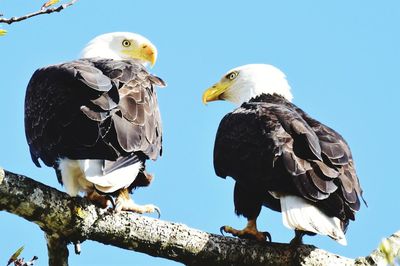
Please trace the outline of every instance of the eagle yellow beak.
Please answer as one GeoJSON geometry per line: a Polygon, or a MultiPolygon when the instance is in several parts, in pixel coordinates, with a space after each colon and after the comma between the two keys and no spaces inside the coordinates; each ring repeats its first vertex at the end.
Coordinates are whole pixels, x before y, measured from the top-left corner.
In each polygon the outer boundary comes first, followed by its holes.
{"type": "Polygon", "coordinates": [[[202,98],[203,104],[205,104],[209,102],[219,100],[223,100],[223,93],[226,92],[229,87],[229,82],[220,82],[213,85],[213,86],[209,88],[203,93],[203,97],[202,98]]]}
{"type": "Polygon", "coordinates": [[[122,50],[122,54],[123,53],[134,59],[139,59],[150,63],[151,66],[155,66],[154,65],[157,59],[157,50],[153,44],[149,43],[142,43],[139,47],[135,47],[129,48],[122,50]]]}
{"type": "Polygon", "coordinates": [[[141,54],[142,60],[147,61],[152,65],[153,67],[157,59],[157,51],[155,47],[153,45],[149,44],[145,44],[141,46],[141,54]]]}

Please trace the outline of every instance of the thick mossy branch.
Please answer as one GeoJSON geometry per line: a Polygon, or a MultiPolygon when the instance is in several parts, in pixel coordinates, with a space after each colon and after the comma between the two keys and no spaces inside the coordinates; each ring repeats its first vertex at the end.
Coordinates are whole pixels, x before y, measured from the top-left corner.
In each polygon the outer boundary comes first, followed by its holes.
{"type": "MultiPolygon", "coordinates": [[[[73,198],[64,193],[33,180],[27,177],[6,171],[0,173],[0,209],[17,215],[37,224],[46,234],[48,245],[50,265],[67,265],[68,250],[66,248],[67,243],[82,241],[88,239],[130,250],[141,252],[151,255],[181,262],[187,265],[373,265],[384,261],[385,255],[377,249],[370,256],[354,260],[336,255],[308,245],[303,245],[295,249],[286,244],[270,243],[264,245],[250,241],[212,234],[193,229],[182,224],[164,221],[126,212],[117,213],[107,210],[99,209],[81,197],[73,198]],[[54,254],[64,254],[59,259],[54,254]]],[[[389,238],[397,254],[400,249],[400,232],[389,238]]]]}

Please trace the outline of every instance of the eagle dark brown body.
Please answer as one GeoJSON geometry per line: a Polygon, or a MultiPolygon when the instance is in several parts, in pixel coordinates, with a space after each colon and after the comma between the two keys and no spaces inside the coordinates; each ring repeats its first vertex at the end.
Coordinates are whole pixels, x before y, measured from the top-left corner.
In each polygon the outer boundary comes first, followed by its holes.
{"type": "Polygon", "coordinates": [[[216,137],[214,151],[214,166],[217,175],[224,178],[229,175],[235,179],[234,200],[236,213],[250,219],[258,216],[263,205],[277,211],[281,211],[280,200],[272,195],[295,195],[303,198],[329,216],[340,218],[344,232],[349,221],[355,219],[354,213],[359,210],[362,191],[355,171],[354,164],[350,150],[347,144],[340,134],[312,118],[285,98],[276,94],[262,94],[243,104],[238,108],[224,117],[220,123],[216,137]]]}
{"type": "MultiPolygon", "coordinates": [[[[104,175],[120,168],[140,161],[144,164],[147,159],[155,159],[162,153],[162,133],[161,120],[154,86],[165,86],[164,81],[148,73],[142,64],[134,60],[119,60],[92,58],[83,59],[38,69],[33,75],[27,89],[25,103],[25,128],[32,159],[36,165],[40,167],[39,158],[47,165],[55,168],[57,172],[60,159],[66,158],[75,160],[84,159],[104,159],[104,175]]],[[[149,184],[143,168],[133,186],[138,185],[149,184]]]]}

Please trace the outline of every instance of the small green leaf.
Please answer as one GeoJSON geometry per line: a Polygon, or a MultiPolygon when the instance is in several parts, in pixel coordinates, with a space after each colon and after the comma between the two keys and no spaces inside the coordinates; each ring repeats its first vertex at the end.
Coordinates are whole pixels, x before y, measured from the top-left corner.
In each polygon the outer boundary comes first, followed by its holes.
{"type": "Polygon", "coordinates": [[[8,262],[7,266],[11,264],[13,262],[18,259],[18,258],[22,252],[24,248],[24,246],[23,246],[19,248],[10,258],[8,262]]]}
{"type": "Polygon", "coordinates": [[[42,7],[42,8],[46,8],[51,6],[59,2],[61,0],[50,0],[46,2],[42,7]]]}
{"type": "Polygon", "coordinates": [[[0,30],[0,36],[3,36],[7,34],[7,30],[1,29],[0,30]]]}

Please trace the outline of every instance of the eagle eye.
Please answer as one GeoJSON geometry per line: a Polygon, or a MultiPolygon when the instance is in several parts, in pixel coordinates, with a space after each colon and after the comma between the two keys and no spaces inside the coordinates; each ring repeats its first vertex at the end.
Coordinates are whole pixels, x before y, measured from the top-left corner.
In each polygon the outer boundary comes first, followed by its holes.
{"type": "Polygon", "coordinates": [[[238,72],[237,71],[233,71],[233,72],[228,73],[225,77],[230,80],[231,80],[235,79],[238,75],[238,72]]]}
{"type": "Polygon", "coordinates": [[[122,45],[125,47],[129,47],[131,44],[131,42],[130,41],[125,39],[125,40],[122,41],[122,45]]]}

